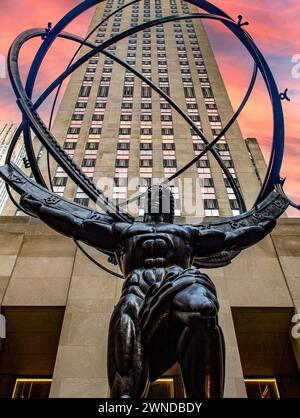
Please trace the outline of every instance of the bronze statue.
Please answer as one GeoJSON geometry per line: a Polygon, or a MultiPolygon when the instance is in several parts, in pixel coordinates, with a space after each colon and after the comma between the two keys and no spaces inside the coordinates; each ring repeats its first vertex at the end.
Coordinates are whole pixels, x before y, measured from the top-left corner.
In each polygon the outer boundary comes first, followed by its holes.
{"type": "Polygon", "coordinates": [[[200,272],[193,264],[194,258],[203,259],[219,254],[239,251],[256,243],[265,237],[275,227],[275,219],[262,217],[256,225],[242,226],[227,233],[216,226],[209,229],[202,226],[174,224],[174,199],[169,189],[162,186],[154,186],[149,188],[146,200],[144,221],[131,223],[112,222],[107,215],[95,214],[83,220],[67,212],[45,204],[27,195],[21,199],[21,205],[48,225],[63,234],[86,243],[106,253],[114,253],[125,279],[120,299],[113,312],[110,323],[108,345],[108,375],[112,398],[130,397],[137,398],[146,396],[149,383],[156,380],[176,362],[180,364],[187,397],[208,398],[218,398],[223,396],[224,380],[225,346],[222,331],[218,323],[218,302],[215,286],[207,275],[200,272]]]}
{"type": "MultiPolygon", "coordinates": [[[[0,168],[0,175],[6,183],[9,194],[11,186],[22,198],[18,203],[10,196],[19,209],[30,215],[36,216],[60,233],[92,246],[108,256],[118,264],[125,279],[120,300],[113,312],[110,324],[108,347],[108,374],[112,397],[146,397],[149,383],[157,379],[177,361],[181,367],[187,397],[215,398],[223,396],[225,353],[225,344],[217,316],[219,307],[215,287],[207,275],[200,272],[199,268],[224,267],[244,249],[263,239],[275,227],[275,221],[289,206],[300,207],[286,197],[282,189],[283,181],[280,176],[284,145],[284,121],[281,100],[288,99],[287,92],[280,94],[270,68],[251,37],[243,30],[247,24],[240,15],[237,22],[213,4],[203,0],[186,0],[206,12],[166,16],[129,27],[104,42],[94,44],[89,37],[111,17],[139,0],[122,5],[103,18],[84,40],[63,30],[66,26],[82,13],[103,0],[86,0],[69,12],[52,28],[50,23],[46,29],[30,29],[19,35],[11,46],[8,56],[8,72],[22,116],[22,123],[16,132],[7,152],[6,165],[0,168]],[[194,159],[168,178],[170,183],[209,152],[213,155],[233,190],[241,215],[227,219],[195,225],[174,225],[174,201],[171,191],[162,185],[148,189],[143,223],[134,219],[111,202],[73,160],[45,124],[38,113],[39,107],[56,87],[60,90],[62,82],[78,68],[100,52],[117,62],[157,92],[187,123],[202,140],[205,147],[194,159]],[[251,82],[242,103],[227,124],[214,139],[210,140],[192,119],[159,87],[130,64],[107,49],[121,40],[157,25],[187,19],[210,19],[219,21],[243,43],[255,62],[251,82]],[[254,87],[258,69],[267,86],[274,115],[272,152],[266,175],[254,206],[248,213],[238,184],[216,148],[217,143],[228,131],[246,105],[254,87]],[[41,173],[32,140],[31,131],[58,165],[94,203],[99,202],[108,213],[104,214],[66,200],[49,191],[47,184],[41,173]],[[42,63],[50,47],[59,36],[79,43],[79,48],[66,69],[33,104],[35,83],[42,63]],[[19,64],[20,51],[25,42],[40,36],[43,41],[34,59],[25,84],[22,79],[19,64]],[[15,146],[22,133],[26,151],[25,168],[31,169],[31,179],[11,162],[15,146]],[[84,45],[91,49],[74,62],[76,55],[84,45]]],[[[51,170],[47,157],[49,180],[52,191],[51,170]]],[[[50,113],[52,118],[57,97],[50,113]]]]}

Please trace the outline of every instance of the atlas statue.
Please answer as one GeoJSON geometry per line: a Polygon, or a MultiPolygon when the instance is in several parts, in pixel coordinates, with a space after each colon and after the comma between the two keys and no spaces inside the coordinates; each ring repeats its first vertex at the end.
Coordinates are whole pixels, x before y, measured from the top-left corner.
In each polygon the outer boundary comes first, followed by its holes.
{"type": "Polygon", "coordinates": [[[140,397],[145,394],[150,381],[154,381],[170,368],[176,361],[180,364],[187,397],[221,397],[223,393],[224,379],[224,355],[225,349],[223,335],[217,319],[218,305],[216,289],[209,277],[192,266],[195,257],[204,258],[225,251],[241,250],[258,242],[272,230],[275,224],[274,219],[265,220],[255,226],[248,226],[226,233],[216,227],[212,229],[202,229],[194,225],[173,225],[174,213],[174,201],[170,190],[161,186],[149,188],[144,221],[136,223],[107,223],[102,218],[82,220],[63,211],[48,207],[26,196],[22,198],[22,206],[59,232],[84,242],[100,250],[116,254],[116,259],[125,279],[120,300],[113,312],[109,329],[108,352],[108,371],[112,397],[140,397]]]}
{"type": "Polygon", "coordinates": [[[242,251],[264,239],[275,227],[276,221],[290,205],[297,207],[284,193],[280,169],[283,155],[284,125],[281,101],[288,96],[280,94],[268,65],[244,27],[241,15],[237,22],[211,3],[200,0],[186,1],[203,9],[207,13],[196,13],[180,16],[176,14],[137,25],[99,45],[91,43],[88,38],[105,21],[122,9],[140,1],[135,0],[111,12],[85,39],[63,32],[64,27],[86,10],[103,0],[86,0],[70,11],[54,28],[28,30],[17,38],[10,49],[8,64],[10,78],[24,119],[13,140],[7,156],[6,165],[0,168],[0,175],[5,180],[9,193],[19,210],[39,219],[58,232],[73,239],[81,250],[79,242],[83,242],[109,257],[109,262],[119,266],[121,275],[93,260],[100,267],[124,279],[120,300],[115,307],[110,320],[108,340],[108,376],[111,398],[139,398],[147,396],[149,385],[171,368],[176,362],[180,365],[186,396],[193,398],[222,398],[224,391],[225,367],[225,341],[218,319],[219,305],[215,285],[201,269],[225,267],[242,251]],[[117,62],[158,92],[190,125],[204,142],[204,151],[165,182],[151,185],[144,195],[144,219],[134,218],[105,196],[80,169],[60,145],[38,114],[39,105],[76,69],[98,53],[104,54],[117,62]],[[156,25],[183,19],[210,19],[219,21],[235,35],[248,50],[255,62],[251,83],[242,104],[220,134],[210,142],[202,131],[176,104],[173,100],[136,69],[106,49],[114,43],[133,34],[156,25]],[[252,208],[247,210],[239,186],[214,147],[236,120],[247,102],[253,89],[259,69],[266,82],[274,112],[274,127],[272,156],[262,188],[252,208]],[[191,225],[175,223],[173,194],[168,184],[208,152],[212,153],[226,176],[235,194],[241,214],[231,218],[191,225]],[[75,55],[67,68],[33,104],[32,97],[36,78],[43,59],[57,36],[79,43],[77,54],[84,45],[91,50],[74,62],[75,55]],[[100,206],[101,211],[71,202],[55,194],[52,189],[51,176],[49,176],[50,187],[41,174],[32,141],[32,132],[55,161],[90,199],[100,206]],[[19,54],[23,44],[35,37],[42,37],[42,43],[30,69],[25,89],[19,70],[19,54]],[[25,165],[33,176],[28,175],[11,162],[13,150],[22,133],[27,155],[25,165]],[[10,188],[21,196],[18,203],[12,195],[10,188]]]}

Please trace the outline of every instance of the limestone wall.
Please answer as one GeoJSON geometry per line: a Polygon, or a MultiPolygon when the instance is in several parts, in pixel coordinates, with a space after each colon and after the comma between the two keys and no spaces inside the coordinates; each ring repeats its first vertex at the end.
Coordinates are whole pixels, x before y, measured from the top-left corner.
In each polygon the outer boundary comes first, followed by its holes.
{"type": "MultiPolygon", "coordinates": [[[[103,272],[87,259],[76,247],[73,241],[54,232],[37,220],[31,220],[25,217],[0,217],[0,299],[2,307],[15,306],[61,306],[66,307],[55,366],[51,393],[51,397],[106,397],[108,393],[106,373],[106,347],[109,318],[120,293],[122,281],[103,272]]],[[[242,397],[246,395],[231,307],[260,307],[295,308],[300,313],[300,220],[284,218],[280,220],[276,229],[272,235],[256,246],[246,251],[224,269],[212,270],[208,272],[216,285],[220,302],[220,322],[223,328],[227,346],[225,397],[242,397]]],[[[98,254],[93,250],[87,249],[101,262],[106,263],[105,257],[98,254]]]]}

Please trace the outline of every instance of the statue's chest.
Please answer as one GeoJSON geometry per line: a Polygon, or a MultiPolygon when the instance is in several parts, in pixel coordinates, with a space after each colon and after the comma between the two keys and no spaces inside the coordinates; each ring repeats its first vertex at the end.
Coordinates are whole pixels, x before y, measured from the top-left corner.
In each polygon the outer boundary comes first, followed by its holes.
{"type": "Polygon", "coordinates": [[[166,240],[161,238],[157,238],[149,237],[148,238],[144,238],[141,243],[141,248],[143,255],[145,259],[150,258],[154,258],[152,259],[164,257],[168,254],[167,253],[168,249],[171,247],[171,243],[166,240]]]}

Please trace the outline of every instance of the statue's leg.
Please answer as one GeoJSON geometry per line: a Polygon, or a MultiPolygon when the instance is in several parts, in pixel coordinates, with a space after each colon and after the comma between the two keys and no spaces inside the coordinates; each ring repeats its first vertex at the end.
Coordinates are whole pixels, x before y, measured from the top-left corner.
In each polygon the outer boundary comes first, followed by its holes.
{"type": "Polygon", "coordinates": [[[181,367],[187,398],[219,398],[223,397],[224,383],[225,347],[222,331],[218,323],[217,317],[218,305],[216,298],[211,292],[204,287],[198,284],[194,284],[181,292],[174,298],[173,307],[173,321],[175,326],[183,329],[179,342],[177,352],[178,361],[181,367]]]}
{"type": "Polygon", "coordinates": [[[121,297],[120,301],[115,308],[111,318],[109,327],[108,350],[108,376],[110,388],[110,396],[113,398],[127,397],[138,398],[142,397],[147,390],[148,380],[148,368],[146,359],[143,356],[143,348],[141,342],[141,334],[138,319],[138,313],[143,300],[139,297],[130,293],[121,297]]]}

